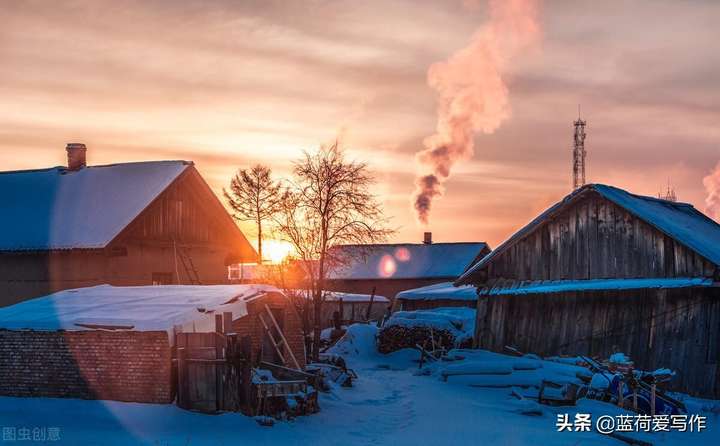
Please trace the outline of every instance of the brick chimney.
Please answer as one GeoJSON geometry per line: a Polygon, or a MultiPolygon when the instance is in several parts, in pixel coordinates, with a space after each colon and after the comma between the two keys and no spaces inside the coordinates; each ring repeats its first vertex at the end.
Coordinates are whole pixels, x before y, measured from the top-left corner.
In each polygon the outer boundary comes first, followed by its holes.
{"type": "Polygon", "coordinates": [[[87,166],[86,165],[86,152],[87,150],[85,144],[79,143],[69,143],[66,145],[67,157],[67,164],[68,170],[75,171],[87,166]]]}
{"type": "Polygon", "coordinates": [[[423,243],[426,244],[432,244],[432,233],[430,232],[424,232],[424,236],[423,243]]]}

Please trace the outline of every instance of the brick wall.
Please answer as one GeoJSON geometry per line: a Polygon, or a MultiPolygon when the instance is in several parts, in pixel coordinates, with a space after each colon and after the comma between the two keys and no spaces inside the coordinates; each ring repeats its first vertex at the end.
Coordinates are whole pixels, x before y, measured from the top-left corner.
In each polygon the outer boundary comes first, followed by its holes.
{"type": "Polygon", "coordinates": [[[95,331],[16,331],[0,330],[0,388],[0,395],[13,396],[43,396],[159,403],[168,403],[172,401],[170,348],[166,332],[139,332],[129,331],[117,332],[95,331]]]}
{"type": "MultiPolygon", "coordinates": [[[[259,314],[263,314],[266,321],[270,323],[264,305],[266,304],[272,309],[278,309],[282,311],[283,317],[283,333],[300,366],[304,368],[305,364],[305,351],[301,319],[290,300],[281,293],[269,293],[266,297],[250,302],[248,308],[249,315],[233,322],[233,331],[240,336],[250,336],[252,340],[252,349],[254,356],[260,351],[265,330],[259,318],[259,314]]],[[[289,367],[293,367],[292,362],[289,355],[285,354],[289,367]]]]}

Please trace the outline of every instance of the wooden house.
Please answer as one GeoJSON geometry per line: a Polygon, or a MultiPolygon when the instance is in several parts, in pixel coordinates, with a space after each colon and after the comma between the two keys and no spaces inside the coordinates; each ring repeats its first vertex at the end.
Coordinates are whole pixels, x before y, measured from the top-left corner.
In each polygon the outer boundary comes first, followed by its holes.
{"type": "Polygon", "coordinates": [[[212,284],[227,283],[227,264],[257,259],[254,250],[191,162],[181,161],[140,162],[87,167],[85,160],[86,147],[81,144],[67,144],[68,167],[6,172],[0,173],[0,213],[3,217],[0,227],[0,306],[61,290],[106,283],[116,285],[185,284],[212,284]]]}
{"type": "Polygon", "coordinates": [[[691,205],[638,195],[607,185],[591,184],[578,189],[550,208],[517,232],[458,279],[455,285],[472,284],[479,288],[476,342],[479,347],[499,351],[506,345],[542,355],[579,354],[602,357],[618,351],[629,354],[639,369],[650,370],[665,367],[678,371],[673,388],[697,395],[720,397],[720,226],[691,205]]]}
{"type": "Polygon", "coordinates": [[[0,309],[0,396],[59,397],[158,403],[170,403],[177,397],[183,407],[211,411],[224,409],[237,410],[227,399],[238,396],[238,371],[229,352],[244,339],[248,341],[243,363],[257,365],[264,361],[301,370],[305,365],[304,343],[300,318],[290,300],[276,288],[265,285],[184,285],[121,287],[102,285],[62,291],[0,309]]]}
{"type": "Polygon", "coordinates": [[[329,273],[326,286],[331,290],[357,294],[372,294],[393,297],[401,291],[455,280],[471,265],[481,259],[491,251],[485,242],[432,243],[431,233],[426,233],[423,243],[415,244],[411,243],[337,246],[333,250],[333,255],[343,263],[329,273]]]}

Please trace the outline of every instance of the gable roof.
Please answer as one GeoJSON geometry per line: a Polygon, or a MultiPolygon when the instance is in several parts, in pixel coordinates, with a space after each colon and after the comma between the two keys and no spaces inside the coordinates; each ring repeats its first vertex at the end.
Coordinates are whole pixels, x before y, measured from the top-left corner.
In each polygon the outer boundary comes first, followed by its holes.
{"type": "Polygon", "coordinates": [[[352,280],[373,279],[411,279],[415,278],[446,279],[454,279],[464,272],[478,257],[482,252],[490,249],[485,242],[457,242],[455,243],[403,244],[347,245],[335,247],[335,256],[342,258],[346,256],[353,259],[348,265],[336,269],[328,275],[328,279],[348,279],[352,280]]]}
{"type": "Polygon", "coordinates": [[[70,171],[63,167],[0,173],[0,188],[3,198],[0,202],[0,251],[68,249],[77,248],[86,249],[103,248],[129,224],[156,198],[193,163],[184,161],[156,161],[118,164],[86,167],[76,171],[70,171]]]}
{"type": "Polygon", "coordinates": [[[647,196],[633,194],[622,189],[602,184],[588,184],[574,191],[552,206],[514,234],[497,248],[463,274],[455,283],[460,284],[472,283],[470,279],[496,256],[532,232],[549,218],[565,209],[590,193],[596,193],[697,253],[709,261],[720,266],[720,225],[687,203],[674,202],[647,196]]]}

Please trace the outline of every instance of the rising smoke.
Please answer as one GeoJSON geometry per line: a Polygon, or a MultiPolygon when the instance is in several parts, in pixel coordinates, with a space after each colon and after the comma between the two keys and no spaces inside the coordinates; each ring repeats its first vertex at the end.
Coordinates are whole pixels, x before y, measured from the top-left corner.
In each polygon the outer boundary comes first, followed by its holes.
{"type": "Polygon", "coordinates": [[[703,182],[707,195],[705,202],[706,206],[706,213],[720,223],[720,163],[718,163],[713,172],[703,178],[703,182]]]}
{"type": "Polygon", "coordinates": [[[438,121],[435,133],[424,140],[425,149],[419,152],[416,157],[420,168],[413,200],[418,219],[423,224],[427,224],[433,198],[443,194],[443,184],[449,177],[456,162],[472,157],[474,150],[474,133],[480,131],[487,134],[494,132],[510,114],[507,86],[503,78],[509,61],[521,51],[537,42],[540,36],[536,0],[489,0],[489,22],[476,32],[468,46],[458,51],[447,60],[433,64],[428,71],[428,84],[438,92],[438,121]]]}

